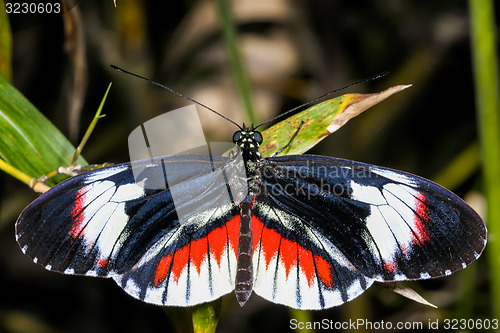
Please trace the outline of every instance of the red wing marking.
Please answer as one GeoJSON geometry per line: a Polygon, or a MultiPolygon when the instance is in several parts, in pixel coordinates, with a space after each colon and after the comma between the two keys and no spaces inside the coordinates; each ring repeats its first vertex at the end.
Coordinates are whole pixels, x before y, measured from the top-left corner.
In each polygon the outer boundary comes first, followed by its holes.
{"type": "MultiPolygon", "coordinates": [[[[279,248],[281,236],[275,231],[266,227],[261,228],[261,234],[256,237],[255,233],[253,236],[255,243],[255,239],[260,240],[261,247],[265,258],[266,270],[269,268],[269,264],[271,260],[277,256],[279,248]]],[[[258,223],[263,224],[258,219],[254,217],[252,223],[253,224],[258,223]]]]}
{"type": "MultiPolygon", "coordinates": [[[[227,245],[223,240],[227,239],[228,235],[228,230],[222,227],[221,227],[214,230],[208,234],[208,242],[210,246],[210,254],[216,261],[220,268],[223,253],[227,246],[227,245]]],[[[233,244],[235,243],[230,242],[233,244]]]]}
{"type": "Polygon", "coordinates": [[[331,289],[333,285],[332,276],[331,266],[326,260],[319,256],[315,255],[314,258],[316,265],[316,269],[319,275],[320,279],[327,288],[331,289]]]}
{"type": "Polygon", "coordinates": [[[203,263],[208,257],[208,237],[206,237],[201,239],[193,241],[190,244],[191,247],[189,256],[197,271],[199,275],[200,274],[201,266],[203,263]]]}
{"type": "Polygon", "coordinates": [[[415,210],[416,214],[414,220],[416,228],[414,236],[418,242],[422,244],[430,241],[429,233],[424,223],[423,222],[429,220],[430,216],[428,208],[426,204],[426,198],[423,193],[419,193],[416,200],[416,205],[415,210]]]}
{"type": "Polygon", "coordinates": [[[298,254],[297,250],[298,244],[289,240],[285,239],[282,238],[280,248],[280,256],[282,259],[285,269],[287,280],[288,278],[289,272],[290,272],[292,268],[297,266],[297,254],[298,254]]]}
{"type": "Polygon", "coordinates": [[[385,262],[384,264],[384,268],[386,272],[390,274],[391,273],[395,272],[397,268],[397,265],[395,261],[391,261],[389,262],[385,262]]]}
{"type": "Polygon", "coordinates": [[[216,259],[217,263],[220,268],[221,260],[222,256],[227,247],[228,240],[232,248],[236,257],[237,257],[238,244],[239,230],[240,216],[235,216],[230,220],[223,226],[215,229],[207,235],[210,248],[210,255],[216,259]]]}
{"type": "Polygon", "coordinates": [[[166,255],[162,257],[157,266],[154,279],[155,286],[159,286],[167,277],[170,270],[174,282],[177,284],[182,273],[189,265],[193,265],[199,275],[202,267],[207,261],[210,253],[210,257],[215,258],[218,266],[221,267],[221,261],[225,251],[230,247],[237,257],[240,216],[235,216],[224,225],[211,231],[208,235],[200,239],[194,240],[172,253],[166,255]]]}
{"type": "Polygon", "coordinates": [[[71,218],[74,222],[73,221],[72,227],[69,232],[69,235],[75,239],[79,237],[85,226],[84,225],[85,215],[84,211],[86,194],[84,186],[75,192],[75,201],[71,210],[71,218]]]}
{"type": "Polygon", "coordinates": [[[170,254],[163,257],[162,258],[159,263],[156,269],[154,280],[154,282],[155,286],[159,286],[162,282],[163,283],[168,274],[172,260],[173,255],[171,254],[170,254]]]}
{"type": "Polygon", "coordinates": [[[299,246],[298,252],[299,256],[300,264],[301,268],[305,275],[308,283],[308,286],[311,287],[314,282],[315,272],[315,267],[312,253],[299,246]]]}
{"type": "Polygon", "coordinates": [[[176,251],[173,260],[172,267],[172,271],[173,277],[175,282],[178,283],[179,278],[184,269],[188,266],[189,262],[189,248],[191,244],[191,243],[187,244],[187,245],[176,251]]]}
{"type": "Polygon", "coordinates": [[[104,268],[108,263],[108,259],[103,259],[99,258],[96,263],[96,266],[100,268],[104,268]]]}
{"type": "Polygon", "coordinates": [[[260,242],[260,235],[261,237],[263,231],[264,225],[257,217],[253,216],[252,217],[252,225],[253,253],[255,253],[260,242]]]}
{"type": "Polygon", "coordinates": [[[287,279],[293,267],[300,266],[300,270],[305,275],[309,288],[313,285],[317,274],[324,286],[331,289],[333,285],[332,272],[331,264],[321,256],[315,255],[310,250],[306,249],[297,243],[282,237],[279,233],[272,229],[265,227],[261,221],[254,216],[252,221],[253,239],[253,248],[255,254],[260,243],[260,250],[265,260],[265,269],[269,270],[269,263],[278,256],[278,250],[280,263],[285,270],[287,279]]]}

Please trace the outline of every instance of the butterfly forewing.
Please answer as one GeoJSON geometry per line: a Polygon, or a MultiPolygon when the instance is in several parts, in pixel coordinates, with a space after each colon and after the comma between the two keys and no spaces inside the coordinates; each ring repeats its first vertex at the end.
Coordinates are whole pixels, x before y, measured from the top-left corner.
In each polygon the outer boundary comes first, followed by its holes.
{"type": "Polygon", "coordinates": [[[41,196],[25,209],[18,220],[16,227],[17,240],[24,252],[46,268],[57,271],[79,274],[95,274],[105,276],[128,268],[109,265],[106,269],[102,267],[116,243],[109,239],[114,237],[116,241],[125,227],[127,219],[123,219],[125,212],[124,203],[128,202],[132,203],[144,197],[143,191],[130,182],[129,169],[127,165],[120,165],[97,171],[70,179],[54,189],[41,196]],[[113,199],[126,193],[127,197],[121,198],[121,202],[113,199]],[[127,187],[127,191],[120,191],[119,187],[127,187]],[[97,274],[96,269],[100,268],[97,274]]]}
{"type": "Polygon", "coordinates": [[[119,275],[130,271],[143,257],[152,256],[151,249],[169,251],[173,253],[187,244],[195,237],[221,226],[225,221],[219,217],[230,215],[235,204],[226,202],[225,208],[218,205],[217,199],[226,189],[226,184],[219,181],[220,175],[226,163],[227,158],[209,159],[205,156],[193,156],[187,155],[139,163],[119,165],[90,172],[70,179],[40,197],[24,210],[16,225],[16,233],[18,242],[25,253],[48,269],[66,273],[105,276],[119,275]],[[158,182],[166,184],[162,166],[163,163],[178,164],[178,174],[170,173],[168,182],[174,186],[189,188],[191,192],[188,201],[178,203],[192,206],[192,215],[197,222],[181,226],[168,188],[157,186],[158,182]],[[134,167],[143,169],[135,180],[132,171],[134,167]],[[207,195],[207,189],[217,194],[212,196],[207,195]],[[163,241],[165,249],[157,248],[163,241]],[[204,203],[197,207],[192,202],[204,203]],[[170,238],[176,241],[164,242],[170,238]]]}

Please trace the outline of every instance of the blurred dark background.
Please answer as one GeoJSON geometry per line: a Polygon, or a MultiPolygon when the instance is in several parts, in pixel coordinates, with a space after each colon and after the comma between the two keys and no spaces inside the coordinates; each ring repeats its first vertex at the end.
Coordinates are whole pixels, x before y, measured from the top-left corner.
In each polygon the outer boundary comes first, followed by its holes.
{"type": "MultiPolygon", "coordinates": [[[[397,94],[352,121],[315,147],[312,153],[346,158],[408,171],[438,181],[451,161],[468,149],[478,152],[472,76],[467,2],[448,0],[431,2],[411,1],[297,1],[239,0],[231,1],[260,122],[327,92],[387,70],[390,75],[340,93],[372,93],[400,84],[414,84],[411,88],[397,94]]],[[[70,19],[57,15],[40,17],[9,14],[13,37],[13,84],[76,145],[87,128],[109,83],[113,84],[100,121],[83,153],[89,163],[124,162],[128,159],[127,141],[128,133],[143,122],[165,112],[191,103],[145,82],[112,70],[109,65],[114,64],[167,85],[215,109],[239,123],[246,120],[236,91],[223,40],[218,17],[212,1],[148,1],[118,0],[116,9],[112,0],[98,1],[82,0],[68,4],[70,19]],[[65,24],[71,24],[71,35],[65,32],[65,24]]],[[[14,239],[14,225],[18,214],[37,196],[29,188],[4,174],[0,174],[0,312],[0,332],[154,332],[175,330],[162,308],[142,303],[128,296],[111,280],[66,276],[46,271],[21,253],[14,239]]],[[[315,320],[330,319],[337,321],[364,318],[374,321],[427,321],[439,318],[491,318],[492,312],[488,292],[488,271],[485,256],[472,265],[470,273],[459,273],[446,278],[409,284],[440,309],[435,309],[410,301],[376,285],[354,301],[339,307],[311,313],[315,320]]],[[[240,309],[231,293],[225,299],[218,332],[271,332],[289,330],[289,310],[253,295],[245,307],[240,309]]],[[[444,185],[470,201],[478,211],[482,212],[479,158],[476,152],[462,167],[471,171],[444,185]]],[[[235,126],[207,112],[200,115],[209,141],[229,141],[235,126]]]]}

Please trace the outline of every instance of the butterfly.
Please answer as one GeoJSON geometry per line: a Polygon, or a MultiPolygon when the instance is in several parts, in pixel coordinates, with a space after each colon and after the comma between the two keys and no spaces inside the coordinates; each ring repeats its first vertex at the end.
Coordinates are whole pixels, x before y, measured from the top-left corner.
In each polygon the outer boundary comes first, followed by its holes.
{"type": "Polygon", "coordinates": [[[40,196],[22,212],[16,223],[16,239],[24,253],[49,270],[63,273],[111,278],[131,296],[152,304],[171,306],[189,306],[214,300],[234,291],[239,304],[243,307],[253,292],[270,301],[299,309],[322,309],[340,305],[357,297],[375,282],[417,280],[446,276],[467,266],[478,258],[486,245],[486,227],[477,213],[455,194],[429,180],[397,170],[327,156],[301,155],[263,157],[259,151],[263,136],[255,127],[242,125],[232,138],[237,150],[225,156],[192,153],[166,156],[107,167],[73,177],[40,196]]]}

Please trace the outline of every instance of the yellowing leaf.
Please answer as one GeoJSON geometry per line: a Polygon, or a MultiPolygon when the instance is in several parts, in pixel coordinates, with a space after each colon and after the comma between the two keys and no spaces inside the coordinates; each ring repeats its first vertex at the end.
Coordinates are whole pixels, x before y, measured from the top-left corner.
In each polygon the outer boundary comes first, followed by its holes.
{"type": "Polygon", "coordinates": [[[409,85],[400,85],[388,89],[380,93],[368,94],[348,94],[322,102],[290,117],[262,132],[264,141],[260,149],[263,156],[269,156],[273,153],[286,146],[294,134],[297,134],[292,143],[281,153],[285,155],[294,155],[304,153],[326,137],[340,128],[348,121],[372,106],[387,98],[393,94],[409,87],[409,85]],[[302,122],[303,124],[299,131],[297,132],[302,122]]]}

